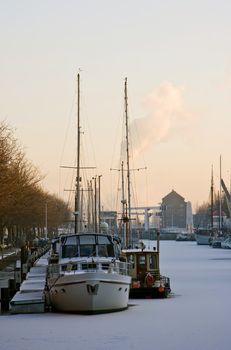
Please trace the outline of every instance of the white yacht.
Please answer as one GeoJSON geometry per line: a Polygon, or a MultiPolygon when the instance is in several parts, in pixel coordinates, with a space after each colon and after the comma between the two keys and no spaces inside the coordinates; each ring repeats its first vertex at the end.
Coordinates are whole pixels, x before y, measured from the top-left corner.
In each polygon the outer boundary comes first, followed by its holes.
{"type": "Polygon", "coordinates": [[[213,232],[211,229],[204,228],[197,228],[195,232],[195,237],[198,245],[209,245],[212,240],[213,232]]]}
{"type": "Polygon", "coordinates": [[[93,313],[107,312],[123,310],[127,308],[130,288],[131,278],[128,274],[128,263],[119,260],[120,252],[120,247],[119,242],[108,235],[97,233],[77,233],[62,236],[53,242],[52,253],[49,260],[47,282],[49,302],[51,306],[54,310],[66,312],[93,313]]]}

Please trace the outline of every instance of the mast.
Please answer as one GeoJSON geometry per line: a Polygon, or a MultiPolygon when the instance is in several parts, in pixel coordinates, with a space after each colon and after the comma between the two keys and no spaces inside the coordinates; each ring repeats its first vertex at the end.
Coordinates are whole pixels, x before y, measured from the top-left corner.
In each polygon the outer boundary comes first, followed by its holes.
{"type": "Polygon", "coordinates": [[[78,72],[77,79],[77,165],[76,184],[75,203],[75,233],[78,233],[79,229],[80,213],[80,75],[78,72]]]}
{"type": "Polygon", "coordinates": [[[222,179],[221,172],[221,154],[220,156],[220,190],[219,205],[219,230],[223,229],[222,228],[222,215],[221,200],[222,200],[221,197],[221,177],[222,179]]]}
{"type": "Polygon", "coordinates": [[[128,228],[127,221],[128,223],[127,210],[127,202],[125,198],[124,179],[124,164],[122,160],[121,167],[122,186],[122,201],[121,199],[122,207],[122,216],[121,225],[122,230],[121,235],[123,244],[124,244],[127,248],[129,243],[128,240],[128,228]],[[125,230],[126,227],[126,232],[125,230]]]}
{"type": "Polygon", "coordinates": [[[98,231],[100,234],[101,230],[101,183],[100,179],[102,176],[103,175],[99,175],[98,178],[98,231]]]}
{"type": "Polygon", "coordinates": [[[91,182],[88,182],[88,193],[87,208],[87,227],[88,231],[90,230],[91,220],[91,194],[92,190],[91,186],[91,182]]]}
{"type": "Polygon", "coordinates": [[[96,183],[97,177],[95,177],[97,176],[93,177],[94,183],[94,227],[96,233],[97,231],[97,226],[98,228],[97,223],[97,190],[96,183]]]}
{"type": "Polygon", "coordinates": [[[213,231],[213,218],[214,204],[213,197],[214,189],[213,174],[213,167],[212,165],[211,172],[211,214],[210,212],[211,216],[211,228],[213,231]]]}
{"type": "Polygon", "coordinates": [[[121,178],[122,182],[122,202],[121,200],[122,204],[122,218],[124,218],[125,214],[125,197],[124,182],[124,164],[122,160],[121,165],[121,176],[122,180],[121,178]]]}
{"type": "Polygon", "coordinates": [[[84,192],[83,188],[81,188],[80,195],[80,213],[81,215],[79,223],[79,229],[82,233],[84,225],[83,210],[83,203],[84,195],[83,190],[84,192]]]}
{"type": "Polygon", "coordinates": [[[129,144],[128,125],[128,105],[127,86],[127,78],[125,78],[124,98],[125,102],[125,116],[126,136],[126,146],[127,166],[127,188],[128,208],[128,214],[127,229],[126,231],[128,235],[127,240],[130,244],[132,243],[131,230],[131,224],[130,226],[131,218],[131,200],[130,181],[130,163],[129,148],[129,144]]]}

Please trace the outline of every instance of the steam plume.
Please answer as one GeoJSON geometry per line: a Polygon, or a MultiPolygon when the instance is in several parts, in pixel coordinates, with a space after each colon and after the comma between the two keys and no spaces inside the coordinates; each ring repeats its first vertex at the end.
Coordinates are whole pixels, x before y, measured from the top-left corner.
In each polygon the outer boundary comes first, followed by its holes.
{"type": "Polygon", "coordinates": [[[183,94],[184,88],[181,86],[177,86],[169,82],[165,82],[155,89],[145,98],[143,102],[146,113],[145,117],[135,119],[131,124],[129,128],[130,130],[130,139],[133,151],[133,156],[138,156],[140,152],[145,150],[151,146],[152,144],[162,142],[171,136],[174,131],[179,127],[179,123],[185,120],[189,115],[185,109],[183,101],[183,94]]]}

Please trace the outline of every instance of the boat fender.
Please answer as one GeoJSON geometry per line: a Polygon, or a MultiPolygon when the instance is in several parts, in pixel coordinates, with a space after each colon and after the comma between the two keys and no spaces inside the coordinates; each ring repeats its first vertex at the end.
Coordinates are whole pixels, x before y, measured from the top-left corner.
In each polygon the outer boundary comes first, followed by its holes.
{"type": "Polygon", "coordinates": [[[154,277],[151,273],[147,273],[146,277],[145,278],[145,282],[148,287],[151,287],[154,283],[154,277]]]}
{"type": "Polygon", "coordinates": [[[138,281],[133,281],[132,286],[132,288],[140,288],[140,282],[138,281]]]}

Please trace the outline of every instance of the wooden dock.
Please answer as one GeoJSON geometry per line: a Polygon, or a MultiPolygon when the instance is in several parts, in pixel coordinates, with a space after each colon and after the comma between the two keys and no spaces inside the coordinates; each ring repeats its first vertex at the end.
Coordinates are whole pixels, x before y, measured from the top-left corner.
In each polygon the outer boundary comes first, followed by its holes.
{"type": "Polygon", "coordinates": [[[22,283],[19,290],[10,301],[10,311],[12,314],[25,313],[42,313],[46,311],[46,297],[45,293],[46,285],[46,279],[48,260],[47,261],[48,253],[47,253],[35,262],[34,266],[30,268],[29,272],[27,273],[26,278],[22,283]]]}

